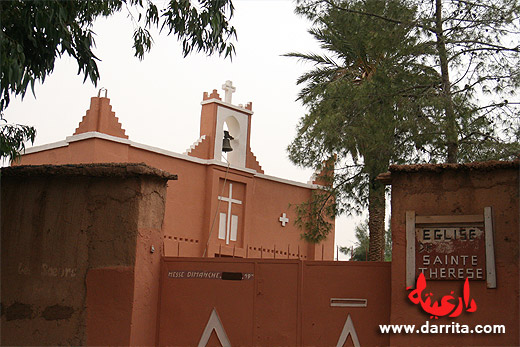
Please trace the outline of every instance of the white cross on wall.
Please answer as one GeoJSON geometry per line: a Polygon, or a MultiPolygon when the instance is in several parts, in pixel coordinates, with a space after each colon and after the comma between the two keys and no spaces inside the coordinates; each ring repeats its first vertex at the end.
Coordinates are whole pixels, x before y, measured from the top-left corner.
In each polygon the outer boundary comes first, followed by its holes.
{"type": "MultiPolygon", "coordinates": [[[[235,199],[232,198],[232,185],[230,182],[229,187],[229,197],[226,197],[218,196],[218,200],[228,202],[227,216],[226,223],[225,232],[225,236],[226,244],[229,244],[230,238],[231,229],[231,222],[232,218],[231,213],[232,205],[233,203],[238,204],[242,204],[242,201],[235,199]]],[[[233,226],[234,237],[231,237],[235,242],[236,240],[236,235],[237,223],[238,216],[234,216],[236,221],[233,226]]],[[[220,231],[222,230],[219,230],[219,238],[220,236],[220,231]]]]}
{"type": "Polygon", "coordinates": [[[286,215],[286,213],[283,213],[281,217],[280,216],[279,220],[282,224],[282,227],[284,227],[287,225],[285,224],[289,222],[289,220],[286,215]]]}
{"type": "Polygon", "coordinates": [[[225,92],[225,102],[227,103],[231,103],[232,101],[232,92],[233,94],[236,90],[236,87],[232,86],[232,81],[228,80],[222,86],[222,88],[225,92]]]}

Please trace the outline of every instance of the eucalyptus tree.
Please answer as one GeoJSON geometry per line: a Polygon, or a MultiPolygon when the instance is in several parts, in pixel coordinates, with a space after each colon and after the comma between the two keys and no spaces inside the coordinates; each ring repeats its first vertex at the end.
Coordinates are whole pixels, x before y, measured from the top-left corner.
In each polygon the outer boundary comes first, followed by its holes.
{"type": "Polygon", "coordinates": [[[425,115],[437,124],[437,131],[422,134],[430,139],[429,144],[419,147],[427,161],[453,163],[463,161],[510,158],[519,153],[519,105],[518,92],[520,85],[520,0],[406,0],[407,6],[416,8],[414,18],[400,18],[396,15],[377,13],[367,8],[359,9],[358,1],[340,0],[297,0],[299,12],[314,15],[332,10],[400,25],[405,25],[415,32],[423,46],[429,47],[418,59],[438,72],[439,80],[434,82],[441,88],[439,94],[430,94],[431,102],[437,106],[425,115]]]}
{"type": "MultiPolygon", "coordinates": [[[[375,227],[373,215],[381,216],[381,209],[373,210],[384,199],[372,197],[379,187],[374,177],[389,163],[410,162],[449,162],[512,158],[520,154],[518,102],[515,98],[520,84],[519,39],[519,0],[434,0],[430,1],[410,0],[377,1],[365,0],[298,0],[297,12],[315,21],[311,32],[333,58],[310,54],[291,54],[316,64],[315,69],[301,77],[298,82],[306,84],[299,97],[310,109],[299,125],[297,137],[290,146],[290,156],[296,163],[306,166],[319,165],[324,157],[337,153],[344,170],[336,178],[337,203],[333,212],[351,211],[364,207],[368,201],[371,245],[370,260],[379,259],[383,228],[379,219],[375,227]],[[359,35],[349,32],[341,37],[342,43],[330,40],[337,37],[342,28],[331,29],[340,22],[344,18],[343,24],[347,29],[358,23],[364,26],[359,35]],[[359,56],[348,61],[342,51],[367,47],[373,50],[356,50],[359,56]],[[356,77],[340,72],[341,68],[360,73],[356,77]],[[375,47],[381,49],[369,60],[363,59],[368,51],[373,55],[375,47]],[[348,167],[341,159],[351,158],[348,167]],[[393,117],[385,116],[393,109],[393,117]],[[360,126],[360,118],[368,122],[360,126]]],[[[320,218],[321,209],[310,205],[309,219],[320,218]]],[[[327,232],[327,228],[316,228],[316,234],[327,232]]],[[[319,201],[316,206],[325,206],[319,201]]]]}
{"type": "Polygon", "coordinates": [[[441,74],[441,91],[440,100],[443,111],[441,119],[441,126],[444,130],[445,152],[436,156],[451,163],[471,160],[507,158],[519,153],[518,140],[519,100],[508,101],[510,97],[515,98],[520,84],[520,0],[436,0],[428,3],[421,3],[418,13],[417,26],[426,38],[432,37],[435,53],[432,64],[441,74]],[[460,108],[461,103],[468,105],[460,108]]]}
{"type": "Polygon", "coordinates": [[[322,12],[300,11],[314,21],[313,26],[309,31],[321,45],[324,54],[310,53],[291,53],[286,55],[314,64],[314,68],[300,77],[297,82],[304,85],[298,97],[308,109],[308,113],[301,119],[297,129],[297,135],[289,147],[289,156],[292,161],[303,166],[319,168],[320,164],[333,157],[336,162],[332,191],[318,195],[310,204],[301,206],[299,222],[308,230],[304,235],[309,241],[321,241],[330,230],[324,220],[330,215],[362,209],[368,205],[369,215],[370,245],[369,260],[382,260],[384,252],[385,206],[385,185],[376,179],[380,173],[386,172],[390,163],[401,162],[417,154],[416,147],[424,140],[417,135],[430,129],[434,124],[426,117],[420,117],[423,109],[435,107],[429,104],[429,94],[439,94],[439,87],[433,82],[439,79],[437,72],[420,63],[417,58],[429,48],[420,44],[413,30],[406,24],[414,19],[416,9],[398,1],[367,0],[350,2],[353,9],[400,18],[402,23],[397,24],[347,12],[331,7],[322,12]]]}
{"type": "Polygon", "coordinates": [[[0,20],[2,28],[0,32],[0,123],[0,158],[4,156],[14,158],[24,149],[24,142],[28,140],[34,141],[35,130],[27,126],[6,123],[3,112],[8,106],[11,95],[23,97],[30,85],[34,94],[34,85],[36,81],[44,82],[46,77],[53,71],[56,59],[66,54],[74,58],[78,64],[78,74],[84,74],[84,82],[89,78],[95,86],[100,77],[96,62],[97,58],[93,51],[95,44],[92,26],[96,18],[109,17],[120,11],[127,11],[134,27],[133,42],[134,54],[141,60],[154,44],[151,29],[157,28],[175,37],[181,42],[183,54],[186,55],[193,51],[201,51],[207,54],[217,53],[230,58],[234,53],[234,47],[231,41],[236,35],[235,28],[229,24],[234,11],[232,0],[211,1],[201,0],[195,2],[183,0],[167,0],[158,5],[153,0],[106,0],[92,1],[76,0],[14,1],[0,1],[0,20]]]}

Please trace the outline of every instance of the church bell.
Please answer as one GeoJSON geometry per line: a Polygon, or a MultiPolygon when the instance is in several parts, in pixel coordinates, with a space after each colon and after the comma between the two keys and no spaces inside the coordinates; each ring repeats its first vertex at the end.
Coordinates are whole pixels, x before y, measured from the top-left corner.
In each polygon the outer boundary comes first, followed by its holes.
{"type": "Polygon", "coordinates": [[[234,139],[229,133],[228,131],[224,130],[224,135],[222,147],[222,151],[225,152],[229,152],[233,150],[232,146],[231,148],[230,140],[234,139]]]}

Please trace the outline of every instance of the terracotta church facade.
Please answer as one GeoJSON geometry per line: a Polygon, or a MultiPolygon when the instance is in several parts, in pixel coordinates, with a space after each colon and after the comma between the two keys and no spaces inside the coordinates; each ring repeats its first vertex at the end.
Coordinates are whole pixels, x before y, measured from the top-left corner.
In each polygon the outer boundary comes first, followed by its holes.
{"type": "Polygon", "coordinates": [[[235,89],[228,80],[223,86],[225,97],[223,101],[216,89],[203,95],[200,128],[200,137],[186,152],[182,154],[134,142],[129,139],[114,113],[107,97],[92,97],[90,106],[73,135],[60,142],[28,148],[17,165],[101,163],[143,163],[178,175],[178,181],[169,182],[163,228],[164,243],[161,251],[166,256],[195,257],[219,257],[294,259],[313,260],[332,260],[334,253],[334,227],[325,241],[315,245],[304,241],[301,236],[303,231],[294,224],[297,216],[294,206],[311,199],[313,192],[320,187],[316,183],[301,183],[266,175],[250,148],[252,103],[245,106],[232,104],[232,93],[235,89]],[[223,141],[226,130],[232,150],[223,155],[223,141]]]}

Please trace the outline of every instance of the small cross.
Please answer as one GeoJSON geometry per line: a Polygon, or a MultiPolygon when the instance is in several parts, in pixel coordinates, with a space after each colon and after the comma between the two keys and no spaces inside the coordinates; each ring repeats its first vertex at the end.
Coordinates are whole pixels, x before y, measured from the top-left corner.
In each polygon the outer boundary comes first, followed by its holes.
{"type": "Polygon", "coordinates": [[[232,81],[228,80],[222,86],[222,88],[225,92],[225,102],[227,103],[231,103],[232,101],[232,92],[233,94],[236,90],[236,87],[232,86],[232,81]]]}
{"type": "Polygon", "coordinates": [[[285,224],[289,222],[289,220],[286,215],[286,213],[283,213],[281,217],[280,216],[279,220],[282,224],[282,227],[284,227],[287,225],[285,224]]]}

